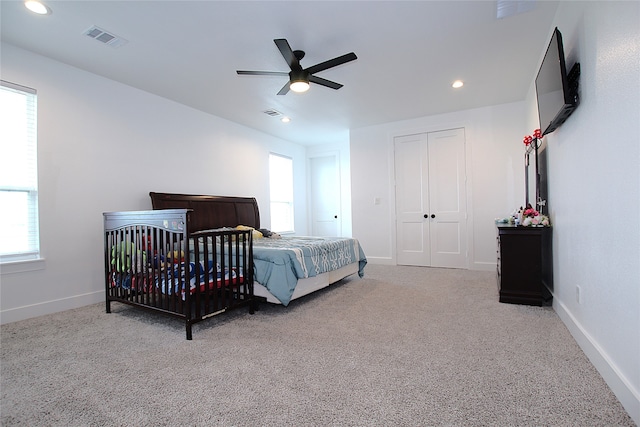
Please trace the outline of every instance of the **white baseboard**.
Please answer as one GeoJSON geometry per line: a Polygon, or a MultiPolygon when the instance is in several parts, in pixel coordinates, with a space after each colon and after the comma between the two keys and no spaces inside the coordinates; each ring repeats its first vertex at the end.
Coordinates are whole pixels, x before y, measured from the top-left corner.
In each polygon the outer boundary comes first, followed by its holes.
{"type": "Polygon", "coordinates": [[[8,309],[0,311],[0,324],[5,324],[27,319],[55,313],[88,305],[97,303],[105,300],[104,290],[83,294],[74,296],[35,304],[8,309]]]}
{"type": "Polygon", "coordinates": [[[574,317],[565,305],[554,296],[553,303],[553,308],[561,319],[585,354],[600,374],[636,424],[640,426],[640,392],[634,388],[633,384],[623,375],[615,364],[606,353],[574,317]]]}
{"type": "MultiPolygon", "coordinates": [[[[469,268],[470,270],[481,271],[496,271],[497,266],[496,262],[473,262],[469,268]]],[[[367,259],[368,263],[372,264],[381,265],[397,265],[393,258],[385,257],[369,257],[368,255],[367,259]]]]}
{"type": "Polygon", "coordinates": [[[495,262],[473,262],[470,268],[471,270],[480,271],[491,271],[495,272],[497,268],[497,263],[495,262]]]}

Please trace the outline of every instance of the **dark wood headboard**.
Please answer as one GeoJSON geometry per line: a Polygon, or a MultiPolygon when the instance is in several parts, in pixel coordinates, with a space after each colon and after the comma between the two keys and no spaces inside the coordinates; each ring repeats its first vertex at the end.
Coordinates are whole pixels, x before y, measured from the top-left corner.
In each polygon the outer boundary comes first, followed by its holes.
{"type": "Polygon", "coordinates": [[[153,209],[189,209],[193,211],[190,215],[190,232],[226,227],[234,227],[238,225],[244,225],[260,229],[260,219],[258,206],[256,198],[244,197],[176,194],[149,192],[153,209]]]}

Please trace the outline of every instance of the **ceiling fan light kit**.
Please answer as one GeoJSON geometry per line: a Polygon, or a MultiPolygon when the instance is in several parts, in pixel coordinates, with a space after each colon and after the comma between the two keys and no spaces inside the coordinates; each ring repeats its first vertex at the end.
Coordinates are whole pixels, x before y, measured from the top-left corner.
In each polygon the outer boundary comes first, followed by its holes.
{"type": "Polygon", "coordinates": [[[300,93],[306,92],[309,89],[310,85],[308,82],[302,81],[292,81],[290,84],[290,89],[295,92],[300,93]]]}
{"type": "Polygon", "coordinates": [[[289,87],[292,91],[300,93],[305,92],[310,88],[309,79],[309,73],[303,70],[298,71],[291,71],[289,74],[290,78],[290,82],[289,87]]]}
{"type": "Polygon", "coordinates": [[[263,71],[251,71],[237,70],[238,75],[273,75],[277,76],[284,75],[289,75],[289,82],[276,94],[284,95],[290,90],[297,92],[304,92],[308,90],[311,82],[337,90],[344,85],[313,75],[314,74],[357,59],[357,56],[352,52],[315,65],[304,69],[300,64],[300,60],[304,58],[306,52],[299,50],[292,50],[286,39],[274,39],[274,42],[280,51],[290,68],[291,72],[263,71]]]}

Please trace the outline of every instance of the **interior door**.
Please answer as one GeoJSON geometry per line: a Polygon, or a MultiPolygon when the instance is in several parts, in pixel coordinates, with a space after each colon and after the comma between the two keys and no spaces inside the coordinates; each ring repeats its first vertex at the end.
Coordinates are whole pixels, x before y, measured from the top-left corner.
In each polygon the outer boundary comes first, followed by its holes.
{"type": "Polygon", "coordinates": [[[466,225],[467,213],[466,202],[465,143],[464,128],[430,133],[427,135],[429,166],[429,211],[431,265],[440,267],[467,268],[466,225]]]}
{"type": "Polygon", "coordinates": [[[310,185],[312,225],[312,235],[334,237],[340,235],[340,220],[339,216],[340,206],[340,191],[338,169],[338,161],[336,155],[326,155],[328,156],[314,157],[310,158],[310,185]]]}
{"type": "Polygon", "coordinates": [[[427,156],[426,133],[398,137],[394,138],[396,201],[396,250],[397,263],[401,265],[407,265],[426,266],[430,265],[430,232],[429,223],[425,216],[429,211],[428,182],[422,177],[427,177],[429,164],[427,156]]]}
{"type": "Polygon", "coordinates": [[[461,268],[467,268],[466,227],[466,214],[465,143],[464,128],[397,137],[394,140],[396,184],[396,256],[398,265],[410,265],[461,268]]]}

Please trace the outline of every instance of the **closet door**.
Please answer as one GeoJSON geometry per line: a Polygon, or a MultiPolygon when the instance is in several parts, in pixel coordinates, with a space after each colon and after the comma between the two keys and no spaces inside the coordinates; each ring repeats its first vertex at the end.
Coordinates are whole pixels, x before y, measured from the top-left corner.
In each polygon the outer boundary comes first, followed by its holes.
{"type": "Polygon", "coordinates": [[[431,266],[457,268],[467,268],[467,227],[465,155],[465,143],[464,128],[430,133],[427,135],[428,145],[429,173],[428,179],[429,185],[429,202],[430,210],[429,214],[431,266]]]}
{"type": "Polygon", "coordinates": [[[396,137],[394,141],[396,181],[396,255],[398,264],[409,265],[461,268],[467,268],[466,228],[465,147],[464,128],[444,131],[396,137]]]}
{"type": "Polygon", "coordinates": [[[412,135],[397,137],[394,140],[396,204],[396,253],[397,263],[401,265],[430,266],[430,232],[429,221],[425,217],[429,212],[428,174],[427,141],[426,134],[412,135]]]}

